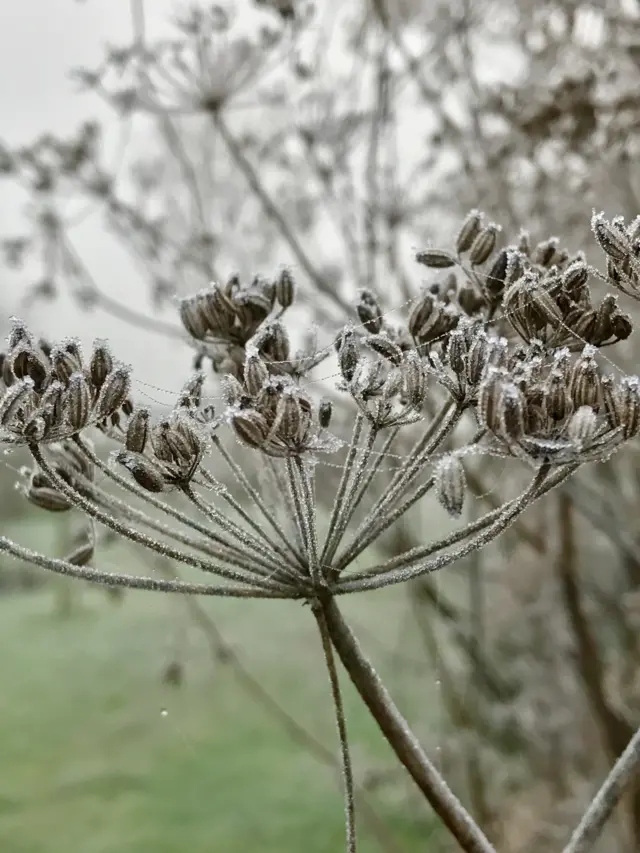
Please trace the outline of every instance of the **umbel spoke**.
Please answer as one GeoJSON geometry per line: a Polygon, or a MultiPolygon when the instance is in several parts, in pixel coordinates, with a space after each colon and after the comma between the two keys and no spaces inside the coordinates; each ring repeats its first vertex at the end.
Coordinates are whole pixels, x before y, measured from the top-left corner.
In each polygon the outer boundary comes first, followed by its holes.
{"type": "MultiPolygon", "coordinates": [[[[52,572],[95,583],[176,594],[283,600],[309,605],[318,629],[334,708],[344,786],[345,850],[356,853],[355,782],[337,661],[343,666],[382,733],[434,811],[465,853],[496,853],[489,840],[449,787],[410,728],[338,608],[337,597],[408,582],[443,569],[490,545],[537,501],[568,480],[582,465],[608,459],[640,432],[640,384],[637,378],[603,374],[598,351],[628,337],[632,323],[610,294],[598,302],[588,286],[595,277],[637,299],[640,293],[640,225],[593,216],[593,235],[608,259],[604,274],[550,239],[535,249],[498,246],[499,227],[473,210],[463,223],[452,250],[424,249],[414,259],[436,275],[447,270],[446,285],[436,280],[416,296],[401,326],[387,322],[385,299],[366,287],[330,347],[293,355],[286,322],[297,289],[290,269],[248,282],[234,276],[179,301],[180,321],[203,362],[217,373],[224,406],[220,413],[203,403],[204,371],[187,379],[170,414],[158,418],[132,400],[130,369],[114,359],[106,342],[96,342],[88,359],[75,339],[53,345],[36,338],[22,321],[14,321],[0,365],[0,443],[29,449],[34,467],[21,473],[20,493],[39,508],[56,515],[74,509],[91,520],[91,536],[64,559],[43,554],[0,536],[0,552],[52,572]],[[105,572],[92,566],[100,551],[99,524],[136,548],[201,572],[202,582],[105,572]],[[385,537],[415,509],[423,511],[436,500],[455,523],[451,532],[384,557],[385,537]],[[513,499],[497,498],[489,512],[467,519],[467,473],[480,457],[513,483],[513,499]],[[312,369],[332,356],[338,364],[334,389],[313,378],[312,369]],[[105,441],[115,448],[106,462],[102,452],[105,441]]],[[[578,826],[564,853],[587,853],[638,766],[635,737],[578,826]]],[[[342,293],[333,302],[344,309],[342,293]]]]}

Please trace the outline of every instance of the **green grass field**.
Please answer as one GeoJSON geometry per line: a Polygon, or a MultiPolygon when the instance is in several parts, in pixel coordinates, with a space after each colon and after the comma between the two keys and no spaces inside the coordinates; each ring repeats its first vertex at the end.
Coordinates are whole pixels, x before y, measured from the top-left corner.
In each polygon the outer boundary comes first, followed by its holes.
{"type": "MultiPolygon", "coordinates": [[[[129,593],[120,606],[109,601],[103,591],[83,586],[71,619],[56,619],[53,590],[0,598],[0,852],[5,853],[275,853],[324,853],[343,850],[342,800],[337,776],[301,747],[244,691],[230,666],[212,660],[204,635],[190,622],[181,600],[157,594],[129,593]],[[185,665],[185,682],[179,689],[162,683],[163,666],[177,658],[185,665]]],[[[333,717],[318,642],[308,610],[292,603],[208,601],[205,606],[226,639],[273,696],[321,742],[336,751],[333,717]]],[[[344,603],[365,645],[414,720],[428,713],[429,675],[416,691],[381,650],[395,647],[407,610],[402,594],[384,593],[344,603]]],[[[429,810],[409,806],[398,787],[369,799],[402,851],[435,851],[437,836],[429,810]]],[[[360,778],[368,768],[394,764],[394,759],[354,692],[345,684],[346,698],[356,771],[360,778]]],[[[359,824],[362,853],[383,849],[361,816],[359,824]]]]}

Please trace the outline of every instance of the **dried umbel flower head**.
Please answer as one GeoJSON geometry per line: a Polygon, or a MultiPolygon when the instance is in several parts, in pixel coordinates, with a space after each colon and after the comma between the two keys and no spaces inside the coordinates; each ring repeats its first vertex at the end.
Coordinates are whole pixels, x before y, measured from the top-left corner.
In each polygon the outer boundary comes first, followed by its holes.
{"type": "MultiPolygon", "coordinates": [[[[602,376],[597,350],[629,335],[631,323],[610,294],[595,303],[588,284],[596,274],[579,255],[570,256],[554,237],[535,242],[523,237],[506,249],[497,249],[497,227],[472,211],[458,234],[455,250],[428,249],[418,259],[435,270],[456,270],[426,285],[399,329],[385,320],[376,293],[362,290],[355,307],[360,325],[345,325],[335,339],[339,371],[334,404],[313,397],[318,387],[308,373],[316,357],[292,358],[284,314],[295,298],[292,283],[284,275],[274,282],[257,276],[247,284],[234,277],[184,300],[179,306],[183,324],[200,353],[225,374],[222,383],[223,406],[218,419],[202,402],[203,374],[197,374],[181,389],[175,410],[158,421],[130,402],[130,372],[113,361],[105,344],[96,344],[88,363],[74,340],[42,347],[22,324],[14,323],[1,364],[0,442],[27,445],[35,463],[22,490],[31,502],[54,513],[77,507],[114,533],[166,559],[198,569],[219,581],[196,584],[171,578],[111,575],[89,568],[96,548],[89,541],[64,560],[52,560],[0,537],[0,550],[62,573],[102,582],[173,592],[298,600],[310,603],[329,653],[332,642],[365,698],[371,675],[333,600],[338,596],[406,582],[439,570],[493,541],[533,502],[563,481],[583,463],[603,460],[640,431],[639,379],[602,376]],[[372,544],[431,491],[453,518],[462,516],[468,496],[463,462],[475,454],[490,459],[516,457],[532,475],[521,494],[449,535],[381,559],[372,544]],[[342,402],[352,429],[346,453],[334,463],[340,470],[323,541],[318,520],[317,474],[322,453],[334,453],[342,444],[327,431],[345,426],[333,409],[342,402]],[[250,501],[250,512],[207,466],[208,454],[218,454],[250,501]],[[114,466],[102,462],[84,435],[92,426],[119,443],[114,466]],[[276,502],[261,495],[265,469],[277,488],[276,502]],[[243,450],[235,456],[224,444],[225,426],[243,450]],[[367,499],[378,474],[384,473],[384,485],[373,502],[367,499]],[[102,484],[124,489],[126,500],[115,497],[102,484]],[[130,496],[154,508],[147,514],[132,503],[130,496]],[[168,502],[163,493],[178,489],[180,501],[168,502]],[[413,426],[415,437],[409,449],[402,441],[413,426]],[[372,557],[369,565],[354,564],[363,554],[372,557]]],[[[607,274],[619,291],[635,292],[636,240],[619,220],[593,226],[608,258],[607,274]]],[[[410,734],[399,724],[392,739],[399,755],[412,751],[411,771],[422,786],[427,777],[410,734]]],[[[464,827],[465,839],[475,824],[466,818],[450,824],[464,827]]],[[[473,848],[490,849],[480,835],[473,848]]]]}
{"type": "Polygon", "coordinates": [[[67,340],[51,348],[48,355],[38,348],[22,323],[17,323],[9,338],[5,361],[11,365],[11,382],[0,399],[0,429],[4,440],[14,444],[33,444],[58,442],[80,432],[92,424],[106,425],[127,402],[130,386],[130,369],[122,365],[115,365],[101,343],[96,344],[89,369],[85,370],[81,350],[76,341],[67,340]],[[92,378],[91,364],[95,376],[101,384],[96,386],[92,378]],[[104,368],[109,366],[110,370],[104,375],[104,368]],[[14,362],[19,376],[13,370],[14,362]]]}
{"type": "Polygon", "coordinates": [[[274,281],[258,276],[249,282],[242,282],[237,275],[231,276],[224,285],[213,283],[209,288],[179,301],[179,311],[183,326],[196,345],[201,358],[208,358],[215,372],[232,373],[241,379],[244,366],[245,348],[249,343],[268,362],[278,366],[278,372],[290,372],[288,338],[284,327],[277,320],[293,303],[295,296],[295,285],[291,271],[284,268],[274,281]]]}

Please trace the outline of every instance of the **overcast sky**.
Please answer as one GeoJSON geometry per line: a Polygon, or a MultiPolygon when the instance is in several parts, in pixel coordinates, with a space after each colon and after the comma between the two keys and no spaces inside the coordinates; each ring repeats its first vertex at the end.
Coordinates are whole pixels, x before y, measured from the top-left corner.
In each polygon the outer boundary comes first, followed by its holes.
{"type": "MultiPolygon", "coordinates": [[[[38,133],[47,130],[64,133],[72,130],[83,120],[96,114],[96,99],[78,93],[77,86],[69,77],[70,68],[97,65],[105,43],[125,43],[130,37],[131,27],[129,0],[6,0],[0,12],[0,137],[13,145],[31,141],[38,133]]],[[[48,336],[79,335],[89,344],[94,337],[108,337],[118,357],[133,364],[138,384],[137,395],[148,393],[164,402],[171,397],[157,394],[142,382],[174,390],[180,385],[190,362],[189,350],[154,335],[138,332],[98,310],[82,313],[70,299],[64,297],[54,303],[37,309],[27,318],[40,334],[46,330],[48,336]]],[[[89,215],[72,235],[104,291],[134,308],[148,310],[145,300],[147,291],[136,278],[127,257],[105,241],[98,215],[89,215]]],[[[0,309],[4,314],[14,312],[24,284],[23,278],[0,270],[0,309]]],[[[149,34],[157,30],[177,3],[166,0],[152,0],[146,3],[149,34]]],[[[0,233],[15,233],[15,200],[4,188],[0,198],[0,233]]],[[[173,319],[170,311],[166,319],[173,319]]]]}

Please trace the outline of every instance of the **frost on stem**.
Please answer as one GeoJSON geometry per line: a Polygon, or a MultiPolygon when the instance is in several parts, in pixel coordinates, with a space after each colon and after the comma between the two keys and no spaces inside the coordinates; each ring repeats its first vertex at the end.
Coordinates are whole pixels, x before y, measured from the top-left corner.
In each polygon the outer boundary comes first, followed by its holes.
{"type": "MultiPolygon", "coordinates": [[[[0,442],[29,447],[35,462],[20,489],[33,505],[57,514],[74,507],[125,540],[219,579],[219,584],[182,585],[101,573],[87,565],[100,556],[95,540],[88,541],[66,561],[52,560],[0,539],[0,549],[53,570],[91,580],[175,592],[305,600],[322,610],[333,597],[402,582],[442,569],[493,541],[529,506],[586,462],[603,460],[640,431],[639,380],[603,375],[597,350],[629,337],[632,323],[611,293],[596,302],[588,284],[596,272],[552,237],[535,244],[517,237],[507,249],[499,245],[501,229],[474,210],[461,226],[454,249],[426,249],[415,258],[433,272],[400,324],[389,322],[383,295],[363,288],[331,347],[294,357],[286,321],[297,291],[290,270],[244,282],[236,275],[180,301],[177,311],[203,366],[220,375],[224,404],[219,413],[203,402],[204,371],[187,379],[169,416],[158,419],[131,400],[131,372],[113,358],[107,344],[98,340],[86,360],[77,341],[38,342],[23,323],[15,321],[0,361],[0,442]],[[469,497],[463,461],[468,473],[475,455],[519,459],[532,471],[530,484],[517,496],[439,540],[408,549],[383,563],[355,567],[353,563],[431,490],[452,517],[459,518],[469,497]],[[312,380],[312,369],[331,354],[339,369],[332,389],[312,380]],[[116,445],[110,464],[103,461],[87,439],[92,430],[116,445]],[[317,516],[326,490],[332,489],[324,542],[317,516]],[[340,473],[318,477],[319,464],[328,454],[340,473]],[[228,489],[212,459],[228,469],[239,490],[228,489]],[[239,462],[227,446],[229,439],[243,447],[239,462]],[[277,499],[261,490],[268,474],[277,499]],[[385,470],[386,488],[378,492],[378,475],[385,470]],[[167,492],[176,492],[181,502],[165,503],[167,492]]],[[[411,773],[451,819],[448,824],[466,850],[490,850],[449,795],[438,788],[406,731],[394,724],[387,732],[397,753],[412,752],[411,773]]],[[[622,223],[594,218],[594,235],[607,256],[607,272],[599,275],[624,293],[636,293],[636,244],[622,223]]]]}

